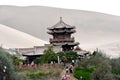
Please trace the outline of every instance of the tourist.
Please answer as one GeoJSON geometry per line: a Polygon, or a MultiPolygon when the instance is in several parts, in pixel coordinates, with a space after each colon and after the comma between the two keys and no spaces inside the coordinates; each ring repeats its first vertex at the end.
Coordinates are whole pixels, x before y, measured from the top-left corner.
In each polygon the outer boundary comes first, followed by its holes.
{"type": "Polygon", "coordinates": [[[34,61],[33,62],[32,60],[31,65],[33,68],[35,64],[34,65],[34,61]]]}
{"type": "Polygon", "coordinates": [[[68,65],[66,68],[66,74],[69,72],[68,65]]]}
{"type": "Polygon", "coordinates": [[[66,76],[64,75],[63,75],[61,80],[66,80],[66,76]]]}
{"type": "Polygon", "coordinates": [[[70,80],[70,75],[66,74],[65,77],[67,78],[64,80],[70,80]]]}
{"type": "Polygon", "coordinates": [[[53,61],[52,60],[50,64],[53,65],[53,61]]]}
{"type": "Polygon", "coordinates": [[[19,62],[19,68],[22,68],[23,66],[23,62],[21,62],[23,61],[19,62]]]}
{"type": "Polygon", "coordinates": [[[69,70],[70,73],[73,73],[73,65],[70,65],[69,70]]]}
{"type": "Polygon", "coordinates": [[[73,58],[72,63],[72,65],[75,66],[75,60],[73,58]]]}

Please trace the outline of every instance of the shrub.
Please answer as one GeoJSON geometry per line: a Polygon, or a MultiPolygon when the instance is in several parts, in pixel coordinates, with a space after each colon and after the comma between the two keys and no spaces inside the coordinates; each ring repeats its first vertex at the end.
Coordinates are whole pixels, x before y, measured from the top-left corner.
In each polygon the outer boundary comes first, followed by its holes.
{"type": "Polygon", "coordinates": [[[23,76],[19,76],[19,75],[15,73],[14,68],[14,64],[13,66],[11,55],[3,50],[4,49],[0,49],[0,80],[26,80],[22,78],[24,77],[23,76]],[[19,77],[19,78],[18,79],[18,77],[19,77]]]}
{"type": "Polygon", "coordinates": [[[14,66],[15,65],[19,65],[19,62],[25,62],[14,55],[11,56],[11,57],[13,61],[14,66]]]}
{"type": "Polygon", "coordinates": [[[108,62],[105,61],[103,62],[100,64],[99,63],[99,67],[97,67],[95,71],[94,71],[92,75],[93,79],[94,80],[113,80],[113,77],[111,71],[111,67],[108,63],[108,62]]]}
{"type": "Polygon", "coordinates": [[[14,75],[14,68],[12,64],[12,59],[11,59],[9,54],[3,50],[1,48],[0,50],[0,77],[1,79],[0,80],[3,80],[3,76],[4,77],[8,80],[8,79],[13,80],[14,79],[13,75],[14,77],[13,73],[14,75]]]}
{"type": "Polygon", "coordinates": [[[93,66],[98,67],[100,63],[105,62],[103,61],[107,61],[107,57],[102,54],[102,52],[95,52],[97,51],[93,52],[95,54],[89,57],[90,58],[86,57],[80,61],[78,62],[78,66],[82,67],[80,66],[85,67],[86,67],[86,68],[90,66],[93,66]]]}
{"type": "Polygon", "coordinates": [[[42,61],[40,57],[36,57],[38,58],[34,59],[35,64],[39,64],[43,62],[42,61]]]}
{"type": "Polygon", "coordinates": [[[113,74],[113,76],[115,80],[120,80],[120,58],[115,58],[117,59],[110,59],[109,62],[112,67],[112,71],[111,71],[113,74]]]}
{"type": "Polygon", "coordinates": [[[94,70],[94,68],[93,67],[89,68],[83,68],[77,67],[76,69],[75,67],[74,73],[74,77],[75,77],[80,80],[91,80],[91,74],[94,70]]]}
{"type": "Polygon", "coordinates": [[[116,58],[118,59],[111,59],[110,62],[111,67],[112,65],[113,72],[114,72],[118,74],[120,74],[120,58],[116,58]],[[116,72],[116,71],[117,71],[118,72],[116,72]]]}

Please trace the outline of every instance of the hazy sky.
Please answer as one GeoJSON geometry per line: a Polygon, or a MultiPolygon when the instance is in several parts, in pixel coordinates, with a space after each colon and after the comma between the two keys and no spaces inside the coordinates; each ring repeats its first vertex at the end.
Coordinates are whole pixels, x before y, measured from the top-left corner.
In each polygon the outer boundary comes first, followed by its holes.
{"type": "Polygon", "coordinates": [[[56,7],[61,8],[76,9],[84,10],[93,11],[105,13],[116,15],[119,15],[120,17],[120,0],[0,0],[0,5],[9,5],[24,6],[34,6],[32,5],[45,6],[56,7]]]}

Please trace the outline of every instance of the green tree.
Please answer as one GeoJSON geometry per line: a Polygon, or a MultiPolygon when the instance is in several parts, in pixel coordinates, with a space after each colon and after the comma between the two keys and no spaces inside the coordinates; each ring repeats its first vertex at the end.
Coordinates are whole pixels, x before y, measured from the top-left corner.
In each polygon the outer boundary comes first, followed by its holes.
{"type": "Polygon", "coordinates": [[[53,51],[53,47],[51,46],[49,46],[44,52],[43,56],[41,56],[41,62],[44,63],[50,63],[52,61],[57,61],[57,54],[53,51]]]}
{"type": "Polygon", "coordinates": [[[1,48],[0,51],[0,80],[4,80],[5,77],[5,80],[11,79],[9,80],[14,80],[14,76],[13,78],[14,74],[13,76],[14,72],[14,67],[12,63],[12,59],[11,59],[9,54],[3,50],[1,48]]]}
{"type": "Polygon", "coordinates": [[[71,51],[67,51],[65,52],[58,52],[57,54],[60,58],[62,60],[65,62],[71,62],[73,58],[75,61],[78,57],[77,52],[71,51]]]}
{"type": "Polygon", "coordinates": [[[25,62],[14,55],[11,56],[11,57],[13,61],[14,66],[15,65],[19,65],[19,62],[25,62]]]}
{"type": "Polygon", "coordinates": [[[25,80],[25,77],[21,75],[19,75],[15,72],[14,67],[11,56],[10,54],[6,52],[2,49],[0,49],[0,80],[25,80]]]}
{"type": "Polygon", "coordinates": [[[114,80],[111,72],[111,67],[108,63],[108,62],[105,61],[101,63],[98,68],[97,67],[95,71],[94,71],[92,75],[93,79],[94,80],[114,80]]]}
{"type": "Polygon", "coordinates": [[[103,55],[102,52],[92,52],[95,54],[89,57],[86,57],[80,61],[78,62],[78,66],[82,67],[86,67],[86,68],[90,66],[98,67],[100,63],[102,63],[104,61],[109,60],[106,58],[107,57],[103,55]]]}
{"type": "Polygon", "coordinates": [[[74,59],[75,61],[78,57],[77,52],[71,51],[67,51],[66,53],[65,51],[66,58],[67,56],[67,61],[70,62],[74,59]]]}
{"type": "Polygon", "coordinates": [[[116,80],[120,80],[120,58],[115,58],[117,59],[112,59],[108,60],[111,62],[109,62],[112,67],[112,72],[114,75],[114,79],[116,80]]]}
{"type": "Polygon", "coordinates": [[[110,65],[113,67],[111,68],[117,71],[116,74],[120,74],[120,58],[116,58],[118,59],[111,59],[110,61],[110,65]]]}
{"type": "Polygon", "coordinates": [[[34,59],[35,64],[39,64],[43,62],[42,61],[40,57],[36,57],[38,58],[34,59]]]}

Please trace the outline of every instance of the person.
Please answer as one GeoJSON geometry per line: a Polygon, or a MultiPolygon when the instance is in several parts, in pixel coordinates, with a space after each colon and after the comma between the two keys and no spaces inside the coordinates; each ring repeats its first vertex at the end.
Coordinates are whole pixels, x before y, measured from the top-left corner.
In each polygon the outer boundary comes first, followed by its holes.
{"type": "Polygon", "coordinates": [[[73,73],[73,65],[70,65],[69,72],[72,73],[73,73]]]}
{"type": "Polygon", "coordinates": [[[68,65],[66,68],[66,74],[69,72],[68,65]]]}
{"type": "Polygon", "coordinates": [[[75,66],[75,62],[73,58],[72,63],[72,65],[75,66]]]}
{"type": "Polygon", "coordinates": [[[66,80],[66,76],[65,75],[61,77],[63,78],[60,80],[66,80]]]}
{"type": "Polygon", "coordinates": [[[19,68],[22,68],[23,66],[23,62],[19,62],[19,68]]]}
{"type": "Polygon", "coordinates": [[[33,68],[35,64],[34,65],[34,61],[33,62],[32,60],[31,65],[33,68]]]}
{"type": "Polygon", "coordinates": [[[53,65],[53,61],[52,60],[50,64],[53,65]]]}
{"type": "Polygon", "coordinates": [[[66,79],[64,80],[70,80],[70,75],[66,74],[65,77],[66,75],[66,79]]]}

